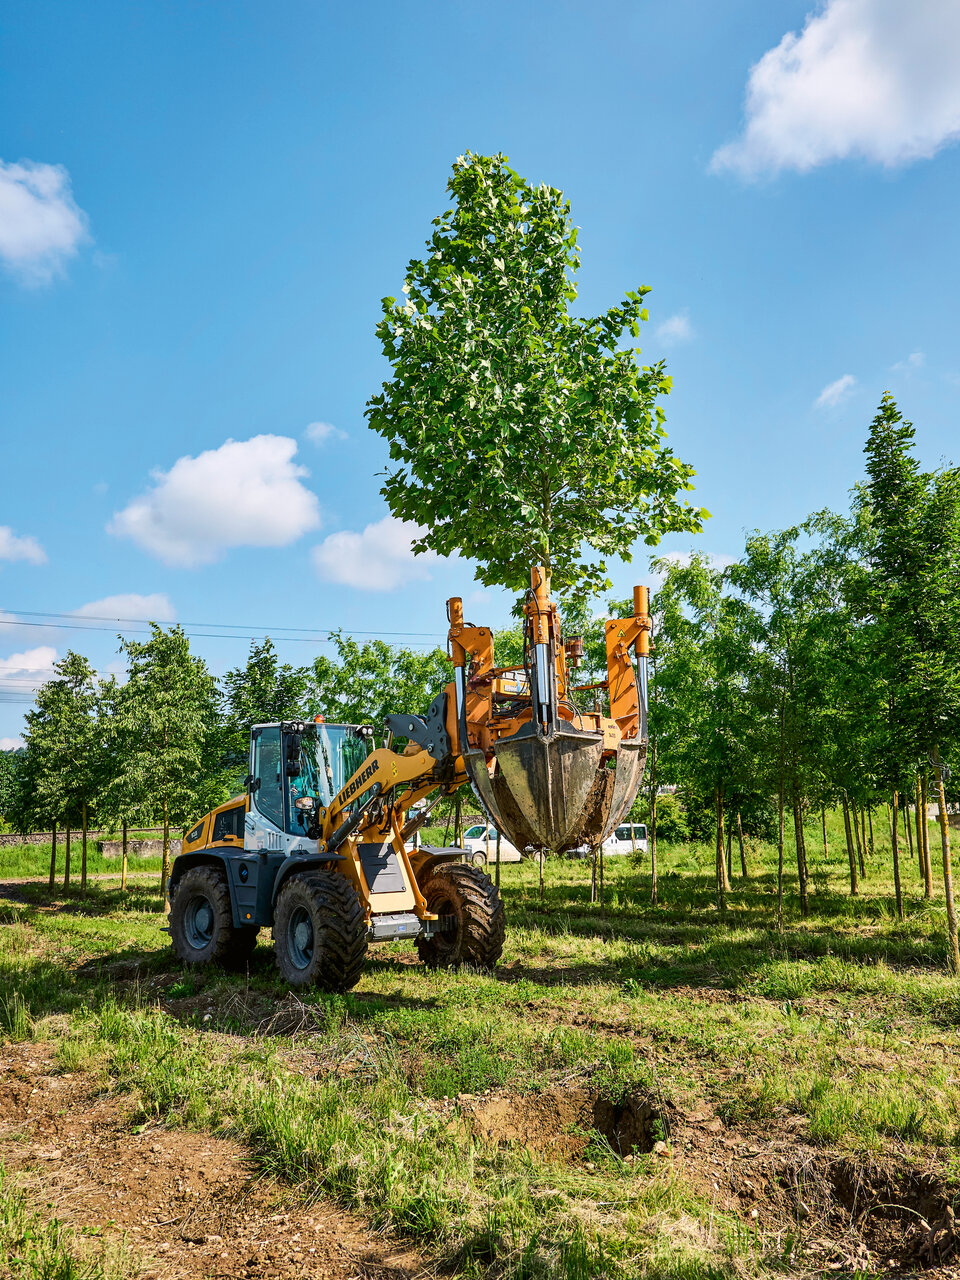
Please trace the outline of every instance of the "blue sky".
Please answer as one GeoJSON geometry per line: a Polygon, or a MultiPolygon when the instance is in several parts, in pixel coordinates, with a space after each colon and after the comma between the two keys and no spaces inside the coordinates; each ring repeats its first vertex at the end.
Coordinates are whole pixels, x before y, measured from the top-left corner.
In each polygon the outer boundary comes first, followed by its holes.
{"type": "MultiPolygon", "coordinates": [[[[889,387],[916,424],[924,463],[957,458],[960,148],[960,11],[953,0],[880,0],[576,3],[405,4],[71,3],[7,0],[0,35],[0,740],[17,738],[31,688],[68,645],[86,652],[101,671],[118,662],[113,628],[100,617],[180,619],[217,673],[244,660],[250,634],[339,626],[357,634],[414,633],[413,643],[443,640],[445,597],[463,593],[475,620],[504,621],[508,598],[478,591],[469,565],[413,562],[378,493],[386,447],[364,427],[363,406],[387,372],[374,333],[381,295],[399,293],[407,260],[420,251],[458,153],[504,151],[523,175],[564,188],[581,231],[580,310],[599,311],[639,284],[652,285],[643,354],[667,357],[675,388],[666,405],[672,448],[698,470],[696,500],[714,513],[701,538],[667,540],[661,550],[737,555],[746,528],[783,526],[826,504],[839,508],[862,471],[862,444],[880,394],[889,387]]],[[[643,547],[632,567],[614,566],[619,591],[648,577],[643,547]]],[[[307,661],[318,645],[289,638],[283,655],[307,661]]]]}

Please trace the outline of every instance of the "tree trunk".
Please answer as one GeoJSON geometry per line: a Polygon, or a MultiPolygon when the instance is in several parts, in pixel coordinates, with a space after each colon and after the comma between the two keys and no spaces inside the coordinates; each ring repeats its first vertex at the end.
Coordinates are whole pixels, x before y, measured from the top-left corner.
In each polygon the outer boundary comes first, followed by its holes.
{"type": "Polygon", "coordinates": [[[909,800],[903,806],[904,843],[908,846],[910,862],[912,863],[914,854],[914,849],[912,835],[912,827],[909,815],[909,800]]]}
{"type": "Polygon", "coordinates": [[[778,864],[777,887],[777,921],[778,931],[782,934],[784,929],[783,912],[784,845],[784,778],[781,770],[778,793],[778,864]]]}
{"type": "Polygon", "coordinates": [[[727,833],[726,840],[726,868],[728,885],[732,885],[732,841],[733,831],[732,820],[728,812],[726,822],[727,833]]]}
{"type": "Polygon", "coordinates": [[[926,835],[926,799],[924,782],[918,773],[916,789],[916,807],[915,818],[918,852],[924,884],[924,897],[927,901],[932,898],[933,886],[932,867],[926,835]]]}
{"type": "Polygon", "coordinates": [[[732,887],[728,872],[727,860],[724,854],[724,826],[726,815],[722,786],[719,791],[719,797],[721,828],[719,833],[720,845],[720,870],[723,882],[724,895],[730,892],[732,887]]]}
{"type": "Polygon", "coordinates": [[[725,916],[726,908],[726,893],[727,885],[726,880],[723,841],[723,807],[721,790],[718,785],[715,789],[716,832],[715,838],[716,842],[716,883],[718,910],[721,916],[725,916]]]}
{"type": "Polygon", "coordinates": [[[746,878],[748,874],[741,818],[739,810],[737,813],[737,826],[739,849],[741,864],[741,870],[743,878],[746,878]]]}
{"type": "Polygon", "coordinates": [[[603,846],[601,842],[598,852],[599,876],[599,898],[601,910],[601,914],[605,914],[605,897],[604,874],[604,857],[603,846]]]}
{"type": "MultiPolygon", "coordinates": [[[[496,842],[495,883],[498,890],[500,886],[501,849],[501,834],[498,828],[497,833],[496,842]]],[[[125,833],[126,828],[123,829],[125,833]]]]}
{"type": "Polygon", "coordinates": [[[777,889],[777,920],[778,930],[782,935],[784,927],[783,912],[784,835],[785,745],[785,695],[782,691],[779,718],[779,775],[778,798],[778,866],[777,889]]]}
{"type": "Polygon", "coordinates": [[[875,857],[875,847],[872,817],[872,806],[867,806],[867,813],[869,825],[869,847],[871,858],[875,857]]]}
{"type": "Polygon", "coordinates": [[[925,774],[922,779],[921,792],[921,829],[923,844],[926,880],[929,887],[929,892],[925,889],[925,898],[931,898],[933,893],[932,857],[930,848],[928,810],[928,782],[925,774]]]}
{"type": "Polygon", "coordinates": [[[81,892],[86,895],[87,887],[87,844],[88,812],[87,803],[85,799],[82,806],[82,840],[81,863],[81,892]]]}
{"type": "Polygon", "coordinates": [[[802,816],[799,793],[794,785],[793,792],[793,814],[795,830],[795,841],[801,916],[806,918],[809,913],[809,904],[806,860],[802,816]]]}
{"type": "Polygon", "coordinates": [[[49,878],[49,888],[52,893],[55,886],[56,866],[57,840],[57,828],[55,822],[52,828],[51,851],[49,878]]]}
{"type": "Polygon", "coordinates": [[[126,890],[127,884],[128,852],[128,844],[127,823],[125,819],[122,824],[122,850],[121,873],[121,891],[126,890]]]}
{"type": "Polygon", "coordinates": [[[866,874],[859,822],[858,806],[855,801],[850,806],[854,834],[857,859],[859,867],[859,873],[862,880],[866,874]]]}
{"type": "Polygon", "coordinates": [[[847,846],[851,885],[850,892],[851,896],[857,895],[859,891],[858,876],[856,854],[851,829],[850,809],[845,793],[842,801],[846,842],[847,846]]]}
{"type": "Polygon", "coordinates": [[[169,877],[170,864],[169,851],[170,830],[168,801],[164,797],[163,806],[163,843],[162,860],[161,883],[160,888],[165,912],[169,913],[169,904],[166,893],[166,888],[169,877]]]}
{"type": "Polygon", "coordinates": [[[934,749],[934,761],[936,768],[936,781],[944,882],[948,929],[948,962],[952,973],[960,975],[960,948],[952,882],[952,870],[948,823],[943,776],[938,748],[934,749]]]}
{"type": "Polygon", "coordinates": [[[651,903],[655,905],[658,900],[657,836],[657,822],[656,789],[654,788],[651,795],[650,814],[650,826],[648,834],[648,842],[651,859],[651,903]]]}
{"type": "Polygon", "coordinates": [[[897,917],[902,922],[904,918],[900,872],[898,824],[899,820],[898,811],[898,803],[899,799],[898,792],[894,789],[892,801],[892,819],[891,823],[892,841],[892,851],[897,917]]]}
{"type": "Polygon", "coordinates": [[[71,861],[71,829],[67,825],[65,840],[65,863],[64,886],[65,889],[69,888],[70,883],[71,861]]]}
{"type": "Polygon", "coordinates": [[[822,839],[825,863],[829,858],[829,854],[827,833],[826,820],[826,810],[825,805],[821,805],[821,812],[822,839]]]}

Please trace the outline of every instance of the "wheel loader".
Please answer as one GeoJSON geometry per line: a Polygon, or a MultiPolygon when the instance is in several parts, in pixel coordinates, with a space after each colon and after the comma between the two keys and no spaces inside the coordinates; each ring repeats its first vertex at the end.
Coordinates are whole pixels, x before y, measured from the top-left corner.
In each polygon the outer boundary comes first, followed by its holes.
{"type": "Polygon", "coordinates": [[[245,965],[263,928],[272,927],[277,967],[288,984],[342,992],[357,984],[370,943],[410,938],[427,966],[495,968],[505,941],[505,913],[499,892],[482,868],[464,864],[462,848],[412,844],[438,798],[469,784],[487,817],[516,847],[544,854],[600,843],[631,806],[640,785],[646,752],[645,667],[650,628],[646,588],[635,588],[633,617],[606,622],[607,680],[579,687],[572,682],[584,648],[578,636],[565,640],[541,570],[534,569],[524,608],[524,663],[515,669],[494,666],[492,631],[465,623],[460,598],[447,601],[453,681],[436,696],[426,716],[394,714],[385,718],[383,746],[375,748],[373,726],[327,723],[323,718],[252,726],[246,791],[201,818],[185,835],[169,880],[169,930],[174,951],[187,965],[245,965]],[[610,710],[578,711],[571,694],[605,690],[610,710]]]}

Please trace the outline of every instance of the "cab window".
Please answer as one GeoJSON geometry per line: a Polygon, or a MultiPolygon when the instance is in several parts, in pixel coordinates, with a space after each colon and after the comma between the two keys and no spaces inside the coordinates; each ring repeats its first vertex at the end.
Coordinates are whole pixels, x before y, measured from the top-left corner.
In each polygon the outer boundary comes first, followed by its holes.
{"type": "Polygon", "coordinates": [[[241,804],[217,814],[214,820],[212,840],[216,842],[230,837],[243,838],[245,810],[241,804]]]}
{"type": "Polygon", "coordinates": [[[255,779],[260,782],[253,795],[253,800],[260,813],[283,831],[283,765],[279,727],[269,727],[260,730],[255,740],[253,771],[255,779]]]}
{"type": "Polygon", "coordinates": [[[481,838],[484,834],[484,828],[481,826],[472,826],[465,834],[464,838],[471,839],[481,838]]]}

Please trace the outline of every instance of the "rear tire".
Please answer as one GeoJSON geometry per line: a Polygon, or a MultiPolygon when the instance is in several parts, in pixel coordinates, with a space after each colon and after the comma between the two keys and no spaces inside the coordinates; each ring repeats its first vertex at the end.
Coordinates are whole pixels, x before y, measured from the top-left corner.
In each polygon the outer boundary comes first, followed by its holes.
{"type": "Polygon", "coordinates": [[[367,951],[367,929],[363,911],[353,885],[341,874],[326,870],[293,875],[282,886],[276,903],[274,929],[276,960],[279,971],[288,984],[295,987],[312,985],[329,992],[344,992],[355,986],[362,973],[367,951]]]}
{"type": "Polygon", "coordinates": [[[242,968],[249,960],[257,941],[258,929],[253,927],[235,928],[229,890],[224,872],[219,867],[200,865],[187,870],[177,884],[171,905],[169,925],[173,949],[183,963],[195,967],[218,963],[225,967],[242,968]]]}
{"type": "Polygon", "coordinates": [[[488,875],[476,867],[459,864],[447,864],[437,869],[421,887],[429,909],[441,917],[452,916],[457,920],[456,928],[417,940],[417,951],[422,962],[433,968],[456,968],[465,963],[486,970],[494,970],[502,953],[505,937],[505,910],[498,891],[488,875]]]}
{"type": "Polygon", "coordinates": [[[470,857],[470,862],[473,866],[481,868],[487,864],[487,859],[484,852],[477,850],[470,857]]]}

